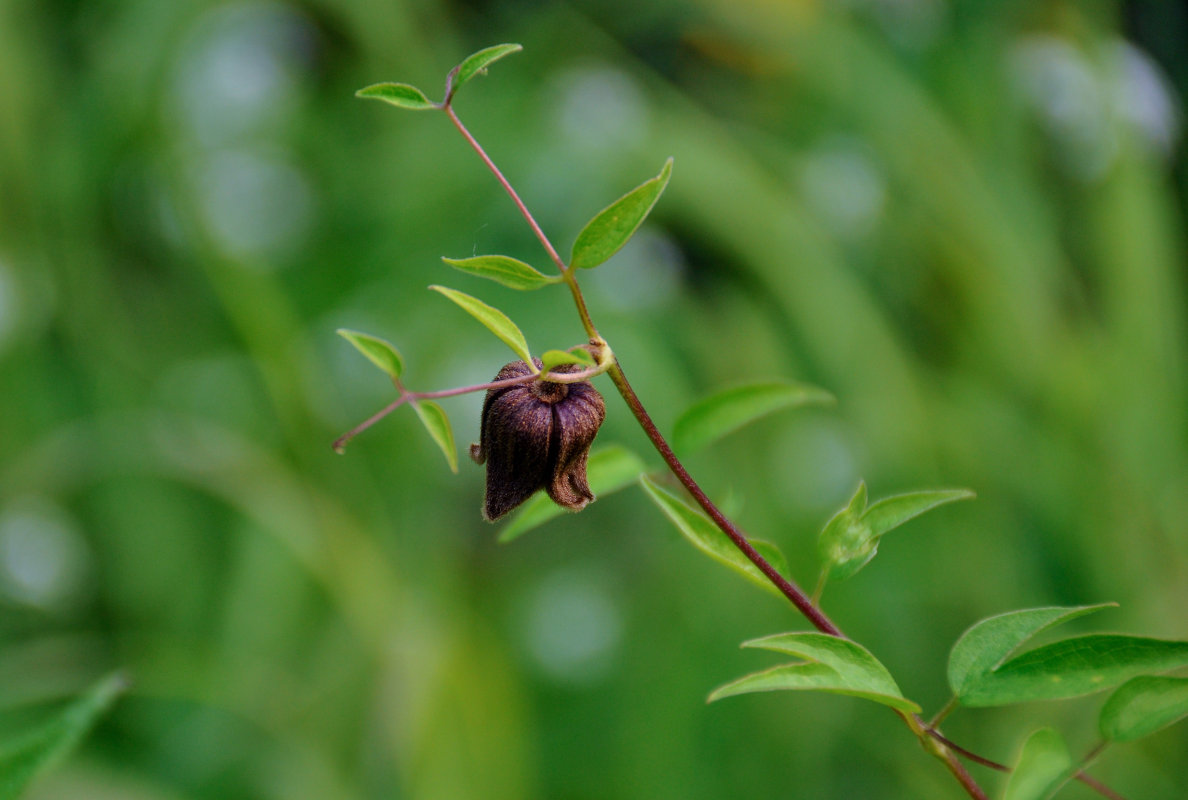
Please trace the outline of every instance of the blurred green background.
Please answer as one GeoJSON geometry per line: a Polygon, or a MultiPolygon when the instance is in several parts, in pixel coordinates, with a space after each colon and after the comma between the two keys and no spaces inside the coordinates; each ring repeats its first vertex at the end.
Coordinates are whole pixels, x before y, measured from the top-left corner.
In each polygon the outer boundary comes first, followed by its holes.
{"type": "MultiPolygon", "coordinates": [[[[479,515],[483,472],[467,460],[456,477],[405,409],[335,456],[330,440],[392,398],[383,378],[332,331],[343,325],[387,337],[405,352],[410,387],[428,390],[488,380],[510,356],[503,346],[425,285],[441,282],[481,296],[518,320],[536,351],[580,343],[583,335],[563,289],[521,294],[447,270],[438,257],[502,252],[545,266],[531,234],[445,118],[354,100],[354,89],[383,80],[409,81],[438,97],[446,71],[470,51],[508,40],[526,47],[465,88],[456,107],[564,251],[591,214],[675,157],[673,180],[645,230],[609,264],[585,276],[592,313],[663,429],[692,401],[727,384],[774,377],[811,381],[837,394],[837,408],[773,416],[691,459],[690,468],[752,534],[779,542],[801,584],[813,584],[815,532],[865,477],[874,498],[915,487],[967,486],[980,495],[897,530],[863,574],[826,592],[826,609],[888,665],[928,714],[944,703],[947,647],[974,620],[1014,608],[1117,600],[1122,607],[1069,626],[1188,639],[1188,415],[1183,121],[1188,17],[1180,3],[756,0],[505,2],[415,0],[308,2],[0,0],[0,736],[24,730],[103,672],[125,666],[136,684],[70,761],[37,784],[31,798],[243,798],[948,798],[961,792],[884,708],[849,698],[776,693],[703,704],[712,687],[778,660],[736,648],[741,639],[806,627],[792,611],[689,549],[635,488],[501,547],[479,515]]],[[[946,732],[986,756],[1009,761],[1030,729],[1055,724],[1079,754],[1094,745],[1097,699],[955,713],[946,732]]],[[[1108,751],[1095,773],[1131,798],[1183,798],[1188,725],[1108,751]]],[[[608,420],[600,436],[660,464],[607,382],[608,420]]],[[[480,396],[445,400],[461,446],[477,438],[480,396]]]]}

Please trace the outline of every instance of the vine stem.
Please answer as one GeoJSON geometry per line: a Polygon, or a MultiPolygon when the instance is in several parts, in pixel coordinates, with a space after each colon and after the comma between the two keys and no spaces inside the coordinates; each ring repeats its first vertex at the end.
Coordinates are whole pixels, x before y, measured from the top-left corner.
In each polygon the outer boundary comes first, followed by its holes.
{"type": "Polygon", "coordinates": [[[649,439],[669,468],[694,499],[734,544],[788,599],[820,632],[842,638],[842,632],[808,597],[798,586],[783,576],[755,550],[742,532],[720,511],[686,470],[652,420],[630,384],[617,360],[608,371],[609,376],[649,439]]]}
{"type": "MultiPolygon", "coordinates": [[[[606,372],[639,424],[670,470],[714,523],[732,542],[786,597],[818,631],[828,635],[845,638],[839,627],[793,582],[786,578],[758,553],[738,527],[721,512],[689,474],[651,418],[615,358],[611,361],[606,372]]],[[[455,113],[448,96],[441,106],[457,129],[505,190],[558,269],[570,289],[583,325],[593,344],[604,343],[590,316],[573,270],[566,265],[516,191],[455,113]]],[[[899,714],[922,743],[930,743],[929,751],[942,761],[973,800],[988,800],[986,794],[956,757],[953,750],[928,735],[923,723],[916,715],[899,714]]]]}
{"type": "MultiPolygon", "coordinates": [[[[669,468],[694,499],[741,552],[755,565],[820,632],[841,637],[842,632],[809,598],[797,585],[783,576],[755,550],[746,537],[715,505],[686,470],[654,423],[615,358],[607,373],[649,439],[669,468]]],[[[502,186],[561,273],[571,291],[584,328],[592,341],[602,341],[587,309],[584,298],[571,269],[566,265],[523,201],[507,179],[455,113],[450,103],[446,102],[442,107],[454,125],[502,186]]]]}
{"type": "MultiPolygon", "coordinates": [[[[715,524],[732,542],[785,596],[817,630],[828,635],[845,638],[843,633],[819,607],[817,602],[826,580],[823,574],[812,599],[780,573],[758,553],[738,527],[721,512],[687,471],[653,421],[628,380],[617,358],[600,360],[599,367],[580,373],[565,374],[567,380],[580,380],[605,371],[668,468],[715,524]]],[[[579,316],[592,344],[606,346],[591,318],[573,269],[565,263],[514,188],[452,109],[452,91],[448,91],[441,106],[455,126],[510,197],[558,270],[571,291],[579,316]]],[[[941,760],[973,800],[988,800],[988,796],[960,761],[959,756],[997,771],[1010,772],[1010,767],[983,757],[947,739],[934,727],[957,705],[954,697],[931,723],[925,723],[918,715],[897,712],[929,752],[941,760]]],[[[534,380],[536,375],[488,384],[438,392],[406,393],[388,408],[362,424],[363,429],[409,398],[423,399],[441,397],[534,380]]],[[[1074,777],[1104,797],[1114,800],[1126,799],[1080,769],[1074,777]]],[[[1100,752],[1096,750],[1086,758],[1086,764],[1100,752]]]]}

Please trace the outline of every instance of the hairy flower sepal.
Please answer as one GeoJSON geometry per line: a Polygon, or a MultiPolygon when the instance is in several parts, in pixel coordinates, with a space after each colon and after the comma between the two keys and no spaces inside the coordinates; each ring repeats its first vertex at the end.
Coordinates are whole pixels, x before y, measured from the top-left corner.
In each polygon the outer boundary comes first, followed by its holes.
{"type": "MultiPolygon", "coordinates": [[[[476,462],[487,466],[486,493],[482,512],[485,519],[495,521],[508,513],[540,489],[544,489],[555,503],[573,511],[581,510],[594,498],[587,481],[586,468],[589,449],[605,417],[604,399],[589,382],[563,383],[539,379],[522,384],[488,390],[483,407],[479,443],[471,446],[470,455],[476,462]]],[[[494,382],[531,375],[533,371],[525,361],[515,361],[504,366],[495,377],[494,382]]],[[[551,369],[556,375],[581,371],[580,365],[562,364],[551,369]]],[[[534,359],[537,370],[542,369],[542,361],[534,359]]]]}

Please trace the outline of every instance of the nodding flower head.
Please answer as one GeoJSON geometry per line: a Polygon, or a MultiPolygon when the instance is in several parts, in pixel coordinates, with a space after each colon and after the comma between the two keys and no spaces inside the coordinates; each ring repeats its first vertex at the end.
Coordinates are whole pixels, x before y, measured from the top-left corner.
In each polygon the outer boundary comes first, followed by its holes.
{"type": "MultiPolygon", "coordinates": [[[[587,482],[586,467],[589,448],[606,415],[603,398],[589,382],[560,383],[538,379],[524,384],[488,390],[483,406],[479,444],[471,445],[470,455],[478,463],[487,465],[486,490],[483,515],[488,521],[495,521],[512,510],[542,487],[557,504],[573,511],[582,510],[594,497],[587,482]]],[[[528,375],[532,372],[524,361],[515,361],[504,366],[495,377],[495,382],[528,375]]],[[[567,364],[553,368],[554,373],[572,373],[580,370],[579,365],[567,364]]],[[[543,366],[538,359],[533,359],[538,369],[543,366]]]]}

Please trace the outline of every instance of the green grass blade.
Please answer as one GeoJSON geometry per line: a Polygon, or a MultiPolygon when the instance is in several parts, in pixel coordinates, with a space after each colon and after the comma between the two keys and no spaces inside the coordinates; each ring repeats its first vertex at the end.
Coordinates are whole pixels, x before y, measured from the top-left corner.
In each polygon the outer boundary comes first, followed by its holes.
{"type": "Polygon", "coordinates": [[[82,740],[99,718],[128,687],[128,681],[122,673],[115,673],[98,681],[86,692],[68,705],[54,718],[26,737],[0,747],[0,800],[15,800],[38,775],[62,759],[82,740]]]}

